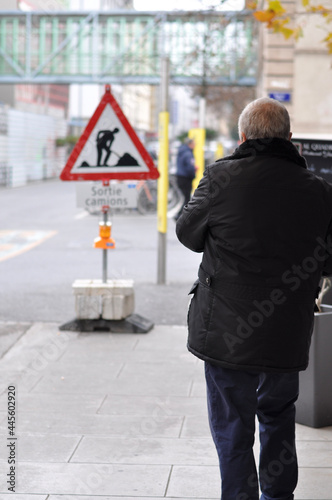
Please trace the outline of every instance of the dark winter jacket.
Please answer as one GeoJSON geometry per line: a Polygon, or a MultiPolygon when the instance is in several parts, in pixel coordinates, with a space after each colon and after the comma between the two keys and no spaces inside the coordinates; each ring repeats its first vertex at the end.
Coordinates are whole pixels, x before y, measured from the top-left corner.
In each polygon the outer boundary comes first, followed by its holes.
{"type": "Polygon", "coordinates": [[[332,186],[308,170],[305,161],[291,142],[280,139],[247,140],[238,147],[233,155],[220,160],[207,167],[193,198],[184,209],[176,228],[178,239],[191,250],[204,253],[198,279],[190,290],[193,295],[188,314],[189,339],[187,348],[199,358],[233,369],[285,372],[302,370],[307,367],[314,315],[314,305],[322,273],[328,275],[332,273],[332,186]]]}
{"type": "Polygon", "coordinates": [[[177,161],[177,175],[183,177],[191,179],[195,179],[195,164],[193,152],[191,148],[187,144],[182,144],[178,150],[177,161]]]}

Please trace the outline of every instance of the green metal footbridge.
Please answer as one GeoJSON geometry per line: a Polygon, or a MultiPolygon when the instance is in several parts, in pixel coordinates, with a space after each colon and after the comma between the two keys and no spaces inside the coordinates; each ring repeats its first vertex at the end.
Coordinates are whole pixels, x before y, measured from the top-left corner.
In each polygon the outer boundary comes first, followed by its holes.
{"type": "Polygon", "coordinates": [[[136,11],[84,12],[61,11],[57,12],[0,11],[0,83],[81,83],[160,84],[161,59],[166,56],[170,59],[170,79],[173,84],[200,85],[229,85],[252,86],[256,85],[256,77],[258,45],[255,21],[249,12],[218,12],[212,11],[174,12],[140,12],[136,11]]]}

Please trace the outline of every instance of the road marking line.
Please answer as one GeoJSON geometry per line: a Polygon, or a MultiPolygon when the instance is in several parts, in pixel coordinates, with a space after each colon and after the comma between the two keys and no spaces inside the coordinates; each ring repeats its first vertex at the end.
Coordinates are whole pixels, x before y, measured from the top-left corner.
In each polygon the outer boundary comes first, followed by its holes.
{"type": "Polygon", "coordinates": [[[15,231],[5,230],[0,232],[0,262],[4,261],[8,259],[19,255],[28,251],[44,242],[46,240],[54,236],[58,231],[15,231]],[[15,243],[15,237],[19,241],[15,243]],[[28,243],[30,239],[31,243],[28,243]]]}
{"type": "Polygon", "coordinates": [[[80,219],[84,218],[89,215],[88,211],[84,210],[86,211],[83,211],[79,213],[74,216],[74,219],[80,219]]]}

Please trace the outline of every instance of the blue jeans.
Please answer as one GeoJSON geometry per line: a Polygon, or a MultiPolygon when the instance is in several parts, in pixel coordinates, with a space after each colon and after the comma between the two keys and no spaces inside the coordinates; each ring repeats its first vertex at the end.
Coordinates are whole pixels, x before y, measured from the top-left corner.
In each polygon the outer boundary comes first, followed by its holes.
{"type": "Polygon", "coordinates": [[[221,478],[221,500],[259,500],[259,485],[261,489],[261,500],[293,500],[298,477],[298,469],[295,445],[295,401],[297,400],[299,383],[298,373],[265,373],[240,371],[227,369],[205,362],[205,371],[207,386],[208,410],[211,433],[218,453],[221,478]],[[256,413],[259,421],[260,452],[259,469],[259,480],[253,453],[256,413]]]}

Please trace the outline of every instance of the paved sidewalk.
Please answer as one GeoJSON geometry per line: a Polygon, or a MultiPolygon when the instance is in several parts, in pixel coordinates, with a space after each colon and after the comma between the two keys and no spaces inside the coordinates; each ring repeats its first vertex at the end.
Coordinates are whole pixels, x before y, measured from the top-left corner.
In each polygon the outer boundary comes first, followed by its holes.
{"type": "MultiPolygon", "coordinates": [[[[5,339],[0,367],[0,424],[1,430],[0,469],[0,500],[132,500],[143,499],[156,500],[162,498],[187,500],[192,499],[220,499],[220,487],[216,453],[208,430],[203,372],[203,364],[186,351],[186,327],[158,325],[149,334],[124,334],[59,332],[57,323],[0,323],[0,335],[5,339]],[[16,440],[13,448],[17,461],[15,473],[16,492],[8,492],[6,481],[9,470],[8,457],[10,452],[6,410],[8,386],[16,386],[16,440]]],[[[295,498],[303,500],[332,500],[332,428],[314,429],[298,425],[297,430],[300,476],[295,498]]]]}

